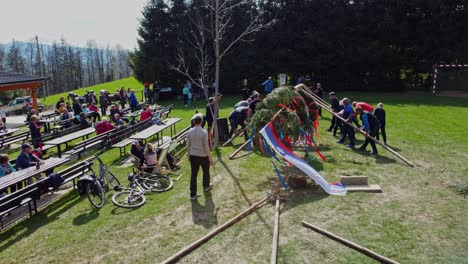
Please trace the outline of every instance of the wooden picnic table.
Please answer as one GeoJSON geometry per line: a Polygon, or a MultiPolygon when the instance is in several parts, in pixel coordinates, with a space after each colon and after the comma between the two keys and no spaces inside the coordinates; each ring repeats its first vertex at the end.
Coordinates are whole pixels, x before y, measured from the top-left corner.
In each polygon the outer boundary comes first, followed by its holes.
{"type": "Polygon", "coordinates": [[[42,119],[38,120],[39,125],[40,124],[43,124],[44,126],[44,133],[47,134],[51,132],[51,129],[50,124],[53,123],[55,124],[55,119],[42,119]]]}
{"type": "Polygon", "coordinates": [[[153,125],[142,131],[130,137],[131,139],[142,140],[145,144],[147,139],[155,135],[159,141],[159,134],[160,132],[162,137],[162,134],[163,130],[169,127],[171,132],[171,138],[174,132],[175,134],[175,124],[183,119],[179,118],[169,118],[163,121],[165,125],[153,125]]]}
{"type": "Polygon", "coordinates": [[[21,129],[14,128],[10,128],[5,130],[0,130],[0,137],[7,136],[13,134],[13,133],[18,131],[21,129]]]}
{"type": "Polygon", "coordinates": [[[66,144],[71,141],[78,138],[82,137],[83,141],[84,139],[89,137],[89,135],[95,132],[95,128],[94,127],[90,127],[70,134],[68,134],[59,138],[54,139],[50,141],[45,142],[44,145],[52,145],[57,146],[59,159],[61,156],[61,146],[62,144],[66,144]]]}
{"type": "Polygon", "coordinates": [[[19,170],[3,177],[0,177],[0,190],[4,190],[9,187],[21,182],[29,179],[37,175],[59,166],[69,161],[69,159],[55,158],[50,158],[45,160],[44,159],[44,164],[40,165],[40,168],[38,169],[34,166],[21,170],[19,170]]]}

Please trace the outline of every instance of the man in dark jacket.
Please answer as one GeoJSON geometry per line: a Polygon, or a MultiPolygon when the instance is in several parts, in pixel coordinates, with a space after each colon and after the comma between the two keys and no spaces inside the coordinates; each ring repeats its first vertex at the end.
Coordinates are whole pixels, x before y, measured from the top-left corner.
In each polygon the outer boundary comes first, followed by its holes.
{"type": "Polygon", "coordinates": [[[379,103],[374,111],[374,114],[377,119],[380,123],[380,127],[377,131],[376,133],[376,137],[379,141],[379,130],[382,134],[382,136],[385,146],[386,144],[386,133],[385,129],[386,121],[386,113],[383,107],[383,103],[379,103]]]}
{"type": "MultiPolygon", "coordinates": [[[[334,91],[329,93],[329,98],[331,102],[331,107],[334,113],[338,114],[342,109],[340,106],[339,100],[334,91]]],[[[331,124],[328,130],[326,130],[330,132],[333,131],[333,136],[336,136],[337,130],[342,127],[342,124],[340,119],[333,115],[332,117],[331,124]]]]}
{"type": "Polygon", "coordinates": [[[370,143],[372,148],[371,156],[372,155],[377,155],[378,153],[376,146],[374,141],[369,138],[369,136],[374,138],[380,125],[379,121],[377,120],[375,116],[370,113],[366,111],[363,111],[361,107],[357,106],[355,110],[358,115],[360,115],[360,118],[363,124],[363,128],[366,133],[366,138],[364,144],[358,149],[365,151],[368,144],[370,143]]]}
{"type": "Polygon", "coordinates": [[[238,126],[240,125],[243,130],[246,126],[245,122],[246,120],[249,107],[238,107],[230,114],[229,119],[231,126],[231,127],[228,138],[230,139],[235,131],[236,131],[238,126]]]}
{"type": "Polygon", "coordinates": [[[80,102],[79,103],[79,98],[76,97],[74,100],[73,107],[74,116],[78,116],[83,112],[80,102]]]}
{"type": "Polygon", "coordinates": [[[21,147],[22,151],[19,155],[16,160],[16,168],[19,170],[25,169],[32,166],[36,166],[38,162],[40,164],[44,164],[44,162],[40,159],[34,155],[32,154],[33,150],[33,148],[30,144],[24,143],[21,147]]]}

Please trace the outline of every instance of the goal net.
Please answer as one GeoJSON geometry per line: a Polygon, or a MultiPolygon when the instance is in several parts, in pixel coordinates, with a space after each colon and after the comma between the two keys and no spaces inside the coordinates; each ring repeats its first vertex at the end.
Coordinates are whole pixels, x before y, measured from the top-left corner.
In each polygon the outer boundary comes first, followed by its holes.
{"type": "Polygon", "coordinates": [[[463,64],[461,65],[436,65],[434,68],[434,76],[433,93],[445,91],[464,91],[468,92],[468,64],[463,64]]]}

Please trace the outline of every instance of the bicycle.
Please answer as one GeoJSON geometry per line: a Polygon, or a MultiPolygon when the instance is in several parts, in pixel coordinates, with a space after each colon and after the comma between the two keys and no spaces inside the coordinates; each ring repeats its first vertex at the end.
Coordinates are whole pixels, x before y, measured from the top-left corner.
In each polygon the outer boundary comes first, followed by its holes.
{"type": "Polygon", "coordinates": [[[109,191],[109,186],[111,185],[115,191],[121,190],[121,183],[116,177],[107,167],[102,161],[99,157],[96,157],[99,163],[99,178],[92,169],[90,169],[91,173],[87,176],[91,179],[87,181],[86,188],[86,192],[88,199],[93,206],[99,209],[103,207],[105,200],[104,193],[109,191]]]}
{"type": "Polygon", "coordinates": [[[133,170],[133,175],[137,174],[139,177],[136,178],[140,184],[141,184],[144,189],[154,192],[164,192],[170,190],[173,186],[173,179],[168,176],[166,176],[156,173],[156,174],[145,172],[143,171],[145,170],[140,170],[138,174],[136,172],[135,167],[133,170]]]}
{"type": "Polygon", "coordinates": [[[145,194],[147,191],[140,183],[144,179],[138,174],[130,173],[128,178],[131,183],[129,188],[123,188],[118,192],[115,193],[112,197],[112,202],[117,206],[125,208],[137,208],[145,204],[146,200],[145,194]]]}

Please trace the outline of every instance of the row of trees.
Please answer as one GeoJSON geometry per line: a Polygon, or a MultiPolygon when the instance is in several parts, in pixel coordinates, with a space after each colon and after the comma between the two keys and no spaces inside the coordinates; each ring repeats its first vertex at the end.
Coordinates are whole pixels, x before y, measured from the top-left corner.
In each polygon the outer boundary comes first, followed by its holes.
{"type": "Polygon", "coordinates": [[[26,43],[13,41],[7,49],[0,45],[0,70],[25,73],[35,75],[52,77],[45,89],[41,89],[41,96],[49,95],[72,90],[80,87],[84,87],[128,77],[132,74],[128,61],[129,57],[128,51],[124,49],[119,45],[113,48],[109,47],[103,48],[99,47],[95,41],[88,41],[85,48],[71,46],[63,37],[59,42],[54,42],[50,45],[40,44],[37,38],[26,43]]]}
{"type": "Polygon", "coordinates": [[[212,48],[217,44],[216,39],[210,37],[217,31],[213,26],[216,19],[213,12],[215,4],[234,7],[229,10],[229,20],[224,24],[225,34],[218,40],[228,44],[246,29],[258,13],[262,13],[259,23],[264,25],[275,22],[243,40],[250,40],[238,43],[222,61],[220,67],[220,87],[223,92],[238,91],[241,79],[248,78],[252,88],[259,88],[258,84],[269,76],[286,73],[294,79],[302,75],[321,82],[329,89],[380,90],[428,89],[433,65],[440,63],[458,63],[468,61],[468,8],[464,0],[445,1],[441,0],[397,0],[393,1],[373,0],[212,0],[150,0],[144,9],[139,29],[138,49],[132,53],[131,66],[136,76],[140,81],[160,79],[168,85],[180,87],[185,77],[177,70],[182,53],[186,64],[184,71],[189,71],[193,77],[199,75],[200,62],[199,51],[195,47],[199,44],[201,31],[209,37],[204,38],[209,67],[208,75],[214,80],[214,52],[212,48]],[[199,12],[200,8],[205,8],[206,12],[199,12]],[[198,30],[201,25],[205,30],[198,30]]]}

